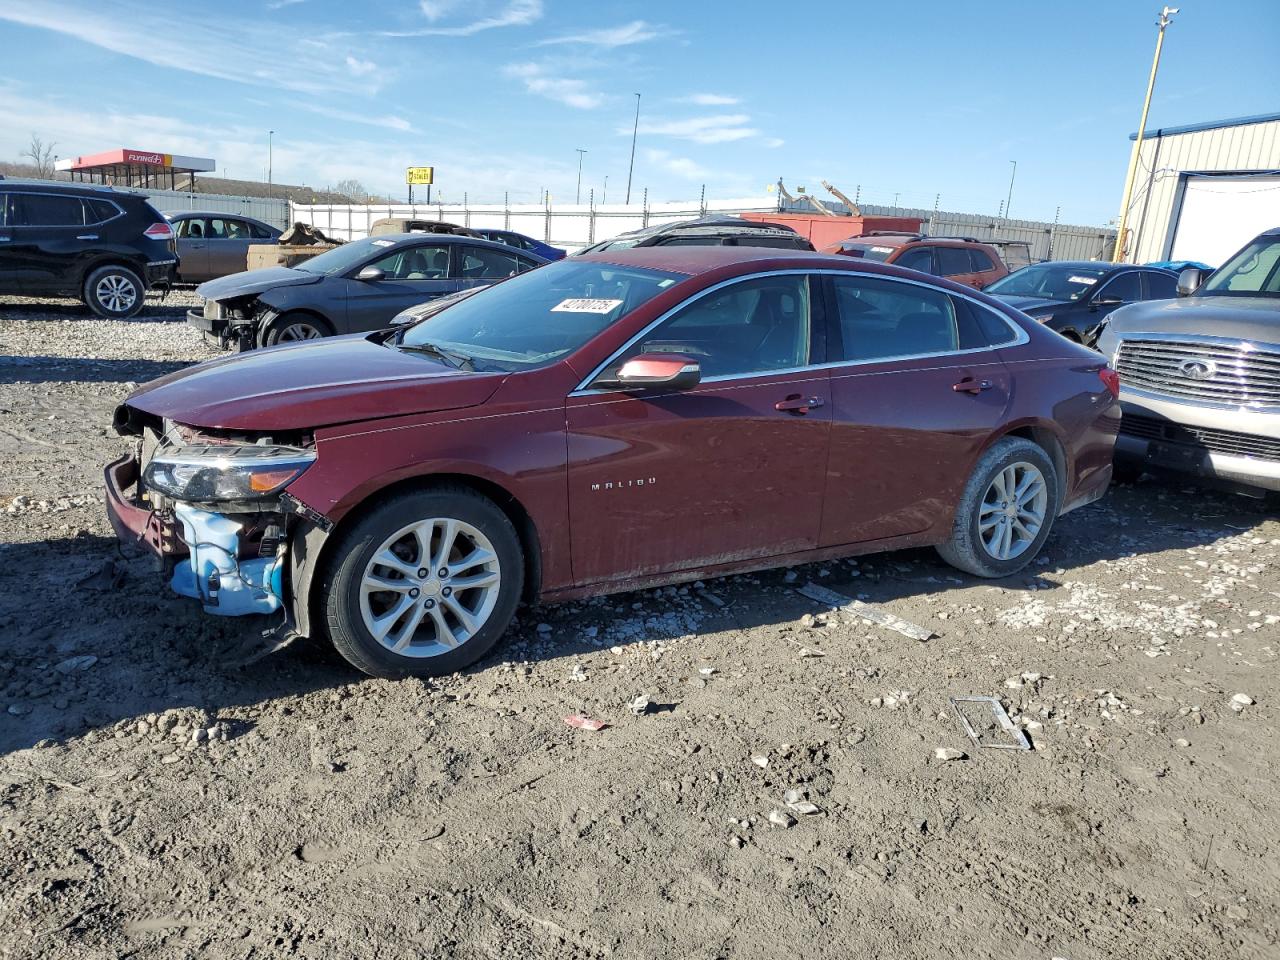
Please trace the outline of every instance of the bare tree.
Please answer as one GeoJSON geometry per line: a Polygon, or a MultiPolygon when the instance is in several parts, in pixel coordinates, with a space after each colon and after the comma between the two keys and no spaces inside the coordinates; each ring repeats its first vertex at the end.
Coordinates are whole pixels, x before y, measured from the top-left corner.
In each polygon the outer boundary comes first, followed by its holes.
{"type": "Polygon", "coordinates": [[[337,183],[334,189],[335,192],[349,198],[354,202],[361,203],[366,202],[369,198],[368,192],[360,181],[353,179],[347,179],[337,183]]]}
{"type": "Polygon", "coordinates": [[[28,149],[19,156],[24,159],[30,159],[36,170],[36,179],[52,179],[55,171],[55,156],[53,152],[56,144],[52,142],[45,144],[42,139],[33,133],[28,149]]]}

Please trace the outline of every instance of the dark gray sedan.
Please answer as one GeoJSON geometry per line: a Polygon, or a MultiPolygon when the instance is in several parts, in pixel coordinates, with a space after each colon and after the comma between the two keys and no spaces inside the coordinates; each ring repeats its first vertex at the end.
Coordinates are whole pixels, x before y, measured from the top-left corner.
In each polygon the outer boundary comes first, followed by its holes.
{"type": "Polygon", "coordinates": [[[393,317],[410,307],[475,286],[483,286],[532,269],[547,261],[531,253],[477,238],[432,234],[370,237],[344,244],[292,267],[277,267],[240,273],[203,284],[195,292],[206,299],[202,309],[189,311],[187,321],[223,346],[241,350],[333,335],[374,330],[389,326],[393,317]]]}
{"type": "Polygon", "coordinates": [[[252,244],[276,243],[282,231],[266,223],[246,216],[206,211],[170,211],[162,213],[176,231],[179,260],[179,282],[196,283],[244,271],[247,265],[248,248],[252,244]]]}

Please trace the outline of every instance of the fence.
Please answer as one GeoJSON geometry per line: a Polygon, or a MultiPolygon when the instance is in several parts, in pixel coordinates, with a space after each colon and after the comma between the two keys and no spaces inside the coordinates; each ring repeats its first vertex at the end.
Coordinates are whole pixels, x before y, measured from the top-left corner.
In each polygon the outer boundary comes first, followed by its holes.
{"type": "MultiPolygon", "coordinates": [[[[225,213],[233,213],[255,218],[282,229],[286,229],[291,224],[288,200],[263,197],[248,197],[163,190],[139,189],[128,191],[146,194],[152,206],[161,211],[196,210],[225,213]]],[[[123,193],[126,188],[116,187],[123,193]]]]}
{"type": "MultiPolygon", "coordinates": [[[[469,204],[444,204],[292,205],[292,220],[309,223],[335,239],[351,240],[366,236],[371,223],[382,218],[444,220],[475,228],[507,229],[535,237],[557,246],[574,249],[646,226],[706,215],[779,212],[778,200],[769,196],[710,201],[703,199],[650,204],[646,197],[634,205],[469,204]]],[[[1116,232],[1105,228],[1021,220],[1007,220],[987,215],[868,205],[861,208],[865,214],[919,217],[925,232],[934,235],[955,235],[1028,242],[1033,259],[1099,259],[1109,254],[1116,232]]],[[[782,205],[787,212],[816,212],[802,201],[782,205]]],[[[847,212],[843,204],[823,202],[830,210],[847,212]]]]}

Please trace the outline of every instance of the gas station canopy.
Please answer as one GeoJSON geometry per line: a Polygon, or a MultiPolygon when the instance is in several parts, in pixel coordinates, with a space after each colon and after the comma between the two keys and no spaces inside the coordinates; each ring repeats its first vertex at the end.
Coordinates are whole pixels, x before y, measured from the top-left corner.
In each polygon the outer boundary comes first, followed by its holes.
{"type": "Polygon", "coordinates": [[[57,160],[56,169],[70,172],[73,180],[132,186],[180,188],[176,181],[179,175],[186,175],[189,179],[181,188],[189,190],[194,183],[196,173],[216,170],[214,159],[173,155],[155,151],[121,148],[93,155],[57,160]]]}

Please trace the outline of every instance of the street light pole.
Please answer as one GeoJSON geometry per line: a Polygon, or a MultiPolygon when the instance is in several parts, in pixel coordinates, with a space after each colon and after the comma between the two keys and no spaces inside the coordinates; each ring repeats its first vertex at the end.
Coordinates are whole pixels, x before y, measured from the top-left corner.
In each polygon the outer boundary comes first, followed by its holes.
{"type": "Polygon", "coordinates": [[[1004,218],[1007,222],[1009,218],[1009,212],[1011,205],[1011,199],[1014,182],[1016,176],[1017,160],[1010,160],[1012,167],[1011,177],[1009,187],[1008,194],[1004,208],[1004,218]]]}
{"type": "Polygon", "coordinates": [[[625,204],[629,205],[632,181],[638,124],[641,94],[635,93],[636,101],[635,121],[633,129],[633,141],[631,147],[631,151],[625,204]]]}
{"type": "Polygon", "coordinates": [[[273,130],[269,130],[268,137],[268,150],[269,154],[268,171],[268,181],[269,187],[273,182],[273,130]]]}
{"type": "Polygon", "coordinates": [[[575,148],[579,156],[577,183],[575,195],[575,204],[580,204],[580,194],[583,157],[587,151],[581,148],[575,148]]]}
{"type": "Polygon", "coordinates": [[[1117,237],[1113,253],[1112,263],[1119,263],[1125,255],[1125,236],[1127,227],[1128,211],[1132,201],[1132,194],[1151,101],[1160,61],[1165,31],[1175,13],[1179,13],[1178,9],[1166,6],[1162,9],[1158,23],[1158,34],[1153,61],[1145,96],[1138,129],[1131,155],[1126,176],[1117,228],[1117,237]]]}
{"type": "Polygon", "coordinates": [[[607,204],[607,191],[608,175],[604,175],[604,181],[602,195],[602,205],[607,204]]]}

